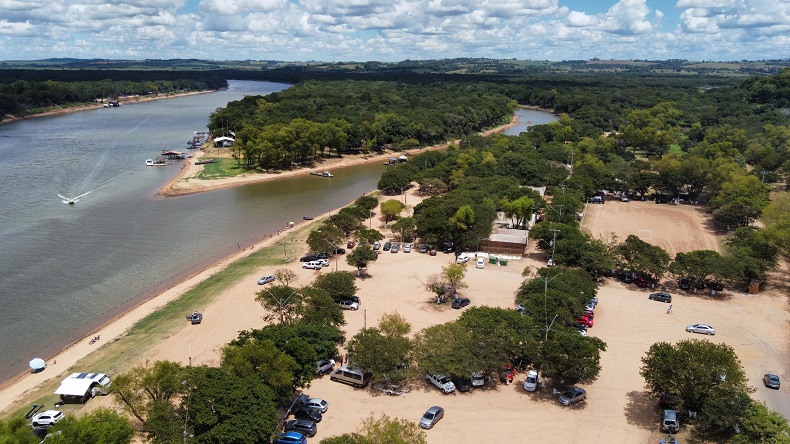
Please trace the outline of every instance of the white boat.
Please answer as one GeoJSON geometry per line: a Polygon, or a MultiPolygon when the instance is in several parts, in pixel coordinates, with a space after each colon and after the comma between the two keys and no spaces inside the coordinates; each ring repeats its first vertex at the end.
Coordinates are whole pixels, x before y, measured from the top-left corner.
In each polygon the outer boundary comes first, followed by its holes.
{"type": "Polygon", "coordinates": [[[330,178],[334,176],[330,173],[331,172],[325,171],[323,172],[311,172],[310,174],[322,177],[326,177],[330,178]]]}
{"type": "Polygon", "coordinates": [[[146,159],[145,163],[147,167],[148,166],[165,166],[166,164],[166,162],[162,160],[156,160],[156,161],[152,159],[146,159]]]}

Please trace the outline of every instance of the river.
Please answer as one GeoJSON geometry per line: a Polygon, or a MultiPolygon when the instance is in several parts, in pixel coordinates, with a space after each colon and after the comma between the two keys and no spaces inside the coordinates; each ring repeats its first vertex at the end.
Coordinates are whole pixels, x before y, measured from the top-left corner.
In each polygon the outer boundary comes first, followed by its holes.
{"type": "Polygon", "coordinates": [[[210,112],[248,94],[264,94],[285,89],[288,85],[263,82],[230,81],[229,90],[21,121],[0,126],[0,178],[4,184],[0,199],[0,341],[0,382],[25,370],[30,359],[50,356],[140,301],[171,286],[192,273],[237,251],[237,243],[248,246],[305,215],[322,213],[341,206],[374,189],[384,166],[375,163],[346,168],[329,181],[310,175],[174,198],[157,197],[154,192],[176,174],[179,164],[147,168],[144,161],[167,149],[184,150],[194,131],[205,131],[210,112]],[[74,205],[64,204],[58,194],[73,197],[88,193],[74,205]]]}

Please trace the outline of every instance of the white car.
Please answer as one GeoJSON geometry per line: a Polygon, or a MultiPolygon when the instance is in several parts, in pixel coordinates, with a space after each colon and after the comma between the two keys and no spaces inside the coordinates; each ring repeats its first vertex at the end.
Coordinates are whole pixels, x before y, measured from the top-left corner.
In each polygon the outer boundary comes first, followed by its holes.
{"type": "Polygon", "coordinates": [[[320,398],[311,398],[306,405],[311,408],[323,414],[328,410],[328,402],[320,398]]]}
{"type": "Polygon", "coordinates": [[[48,410],[35,414],[31,419],[31,424],[36,427],[41,426],[48,427],[53,425],[63,419],[65,415],[61,412],[56,410],[48,410]]]}
{"type": "Polygon", "coordinates": [[[322,262],[316,261],[309,261],[311,262],[307,262],[303,263],[302,268],[309,269],[322,269],[324,266],[322,262]]]}
{"type": "Polygon", "coordinates": [[[448,394],[454,392],[456,388],[454,384],[449,377],[439,374],[426,374],[426,379],[432,384],[441,390],[443,393],[448,394]]]}
{"type": "Polygon", "coordinates": [[[262,285],[275,281],[275,276],[273,275],[266,275],[264,276],[258,280],[258,285],[262,285]]]}
{"type": "Polygon", "coordinates": [[[323,359],[325,360],[320,360],[316,362],[316,368],[317,374],[321,375],[327,373],[331,372],[333,370],[336,363],[333,359],[323,359]]]}
{"type": "Polygon", "coordinates": [[[539,383],[538,375],[537,371],[533,370],[529,370],[527,374],[526,379],[524,385],[524,389],[529,392],[536,391],[539,383]]]}
{"type": "Polygon", "coordinates": [[[689,332],[703,334],[711,335],[715,335],[715,328],[709,325],[705,324],[694,324],[686,327],[686,331],[689,332]]]}
{"type": "Polygon", "coordinates": [[[330,261],[327,259],[318,259],[314,262],[316,262],[320,263],[323,267],[327,267],[330,265],[330,261]]]}
{"type": "Polygon", "coordinates": [[[403,252],[406,253],[410,253],[411,251],[411,244],[406,244],[404,245],[403,246],[403,252]]]}
{"type": "Polygon", "coordinates": [[[462,253],[457,257],[456,262],[458,264],[466,263],[469,261],[470,257],[470,256],[465,253],[462,253]]]}
{"type": "Polygon", "coordinates": [[[341,309],[352,310],[358,310],[359,306],[359,305],[356,301],[350,300],[344,300],[346,299],[338,301],[338,303],[341,309]]]}
{"type": "Polygon", "coordinates": [[[485,265],[485,259],[483,258],[478,258],[476,262],[476,268],[481,269],[483,269],[485,265]]]}

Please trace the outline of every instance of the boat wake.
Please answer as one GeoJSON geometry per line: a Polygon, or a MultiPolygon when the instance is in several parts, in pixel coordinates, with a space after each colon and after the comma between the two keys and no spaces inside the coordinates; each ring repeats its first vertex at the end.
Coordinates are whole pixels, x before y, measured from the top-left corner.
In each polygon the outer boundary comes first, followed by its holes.
{"type": "Polygon", "coordinates": [[[62,196],[64,195],[58,193],[57,195],[61,198],[63,203],[72,205],[79,201],[79,199],[93,192],[93,190],[75,197],[70,197],[62,196]]]}

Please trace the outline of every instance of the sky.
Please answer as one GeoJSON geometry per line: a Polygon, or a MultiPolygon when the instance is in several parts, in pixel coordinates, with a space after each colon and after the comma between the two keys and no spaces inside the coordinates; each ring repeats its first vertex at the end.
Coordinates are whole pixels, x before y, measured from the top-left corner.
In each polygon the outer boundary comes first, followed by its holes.
{"type": "Polygon", "coordinates": [[[532,60],[641,59],[661,60],[676,59],[721,61],[783,59],[790,57],[790,0],[293,0],[0,0],[0,60],[29,60],[51,58],[156,59],[193,58],[216,60],[265,60],[342,62],[422,60],[467,57],[532,60]]]}

